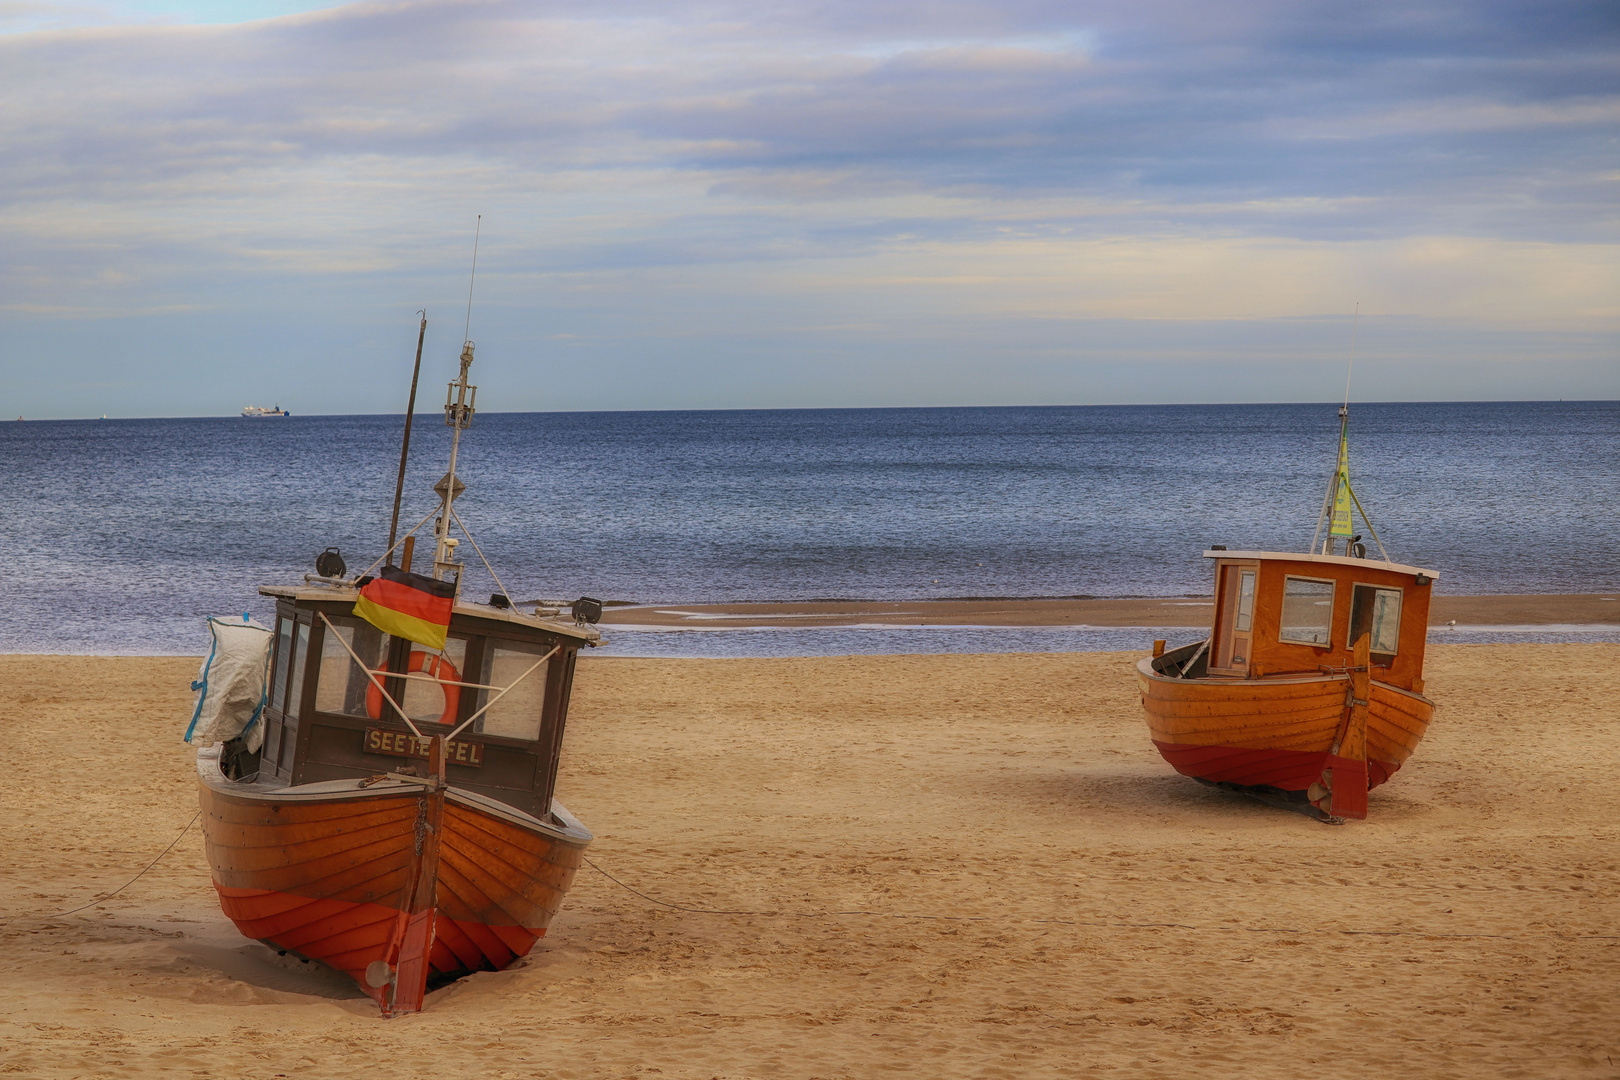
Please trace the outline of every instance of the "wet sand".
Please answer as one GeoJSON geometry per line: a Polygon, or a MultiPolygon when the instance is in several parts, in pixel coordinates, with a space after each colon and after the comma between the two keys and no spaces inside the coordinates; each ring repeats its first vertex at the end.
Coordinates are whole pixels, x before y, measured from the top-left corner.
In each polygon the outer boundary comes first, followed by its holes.
{"type": "Polygon", "coordinates": [[[8,767],[0,817],[0,1071],[27,1077],[536,1077],[1209,1076],[1616,1077],[1620,1066],[1620,645],[1431,646],[1428,687],[1441,712],[1410,765],[1371,796],[1370,821],[1330,827],[1180,778],[1157,758],[1139,718],[1129,653],[750,660],[582,659],[559,796],[598,834],[590,855],[606,870],[658,900],[739,913],[709,914],[660,908],[586,868],[547,938],[524,963],[435,992],[424,1014],[385,1022],[346,982],[240,938],[219,912],[195,829],[126,892],[73,915],[50,917],[127,880],[177,835],[197,808],[191,754],[180,742],[197,662],[179,659],[0,657],[0,758],[8,767]]]}
{"type": "MultiPolygon", "coordinates": [[[[846,601],[725,604],[631,605],[606,608],[602,621],[604,626],[706,629],[871,625],[1060,626],[1193,628],[1209,626],[1214,604],[1204,597],[1062,599],[936,600],[898,602],[846,601]]],[[[1430,625],[1517,627],[1620,625],[1620,595],[1436,596],[1431,603],[1430,625]]]]}

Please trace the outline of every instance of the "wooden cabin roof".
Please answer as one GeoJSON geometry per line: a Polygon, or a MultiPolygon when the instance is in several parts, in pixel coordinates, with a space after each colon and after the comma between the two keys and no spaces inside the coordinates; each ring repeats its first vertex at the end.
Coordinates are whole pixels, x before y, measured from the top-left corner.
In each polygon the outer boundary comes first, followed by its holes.
{"type": "MultiPolygon", "coordinates": [[[[601,640],[601,634],[593,627],[578,626],[571,621],[558,618],[540,618],[519,612],[515,609],[500,609],[487,605],[458,600],[453,607],[454,614],[537,629],[567,637],[572,637],[589,644],[594,645],[601,640]]],[[[307,585],[303,586],[259,586],[258,594],[292,601],[327,602],[353,601],[358,598],[358,590],[352,588],[307,585]]]]}
{"type": "Polygon", "coordinates": [[[1439,571],[1369,558],[1365,559],[1343,556],[1293,552],[1241,551],[1233,550],[1206,550],[1202,556],[1213,559],[1266,560],[1324,564],[1351,567],[1367,567],[1417,576],[1422,575],[1433,581],[1438,579],[1439,571]]]}

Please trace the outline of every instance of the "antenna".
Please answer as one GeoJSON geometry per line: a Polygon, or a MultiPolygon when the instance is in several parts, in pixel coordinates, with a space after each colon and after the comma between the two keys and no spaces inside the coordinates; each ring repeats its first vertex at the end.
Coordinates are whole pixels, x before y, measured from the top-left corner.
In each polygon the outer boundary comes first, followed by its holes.
{"type": "Polygon", "coordinates": [[[464,341],[470,337],[470,316],[472,304],[473,290],[476,274],[476,265],[478,248],[481,231],[481,214],[478,214],[475,226],[475,245],[473,254],[472,267],[469,282],[469,295],[467,309],[466,325],[464,329],[464,341]]]}
{"type": "Polygon", "coordinates": [[[472,269],[469,281],[469,297],[463,349],[461,353],[459,379],[448,384],[445,407],[446,425],[453,429],[449,468],[445,476],[435,488],[442,498],[439,521],[436,526],[436,548],[433,577],[442,581],[446,572],[455,570],[458,595],[461,582],[460,565],[454,562],[454,551],[459,542],[449,536],[451,522],[460,520],[454,515],[453,504],[458,492],[464,488],[456,476],[456,470],[461,432],[468,427],[475,411],[476,387],[468,382],[469,369],[474,357],[474,344],[470,339],[470,319],[482,214],[477,219],[472,269]]]}
{"type": "MultiPolygon", "coordinates": [[[[1354,308],[1352,335],[1352,344],[1347,371],[1345,394],[1343,408],[1347,412],[1351,375],[1356,349],[1356,338],[1359,319],[1359,301],[1354,308]]],[[[475,243],[475,260],[476,258],[476,241],[475,243]]]]}
{"type": "MultiPolygon", "coordinates": [[[[1336,524],[1342,508],[1345,532],[1338,534],[1346,537],[1346,556],[1352,554],[1352,544],[1359,538],[1351,535],[1352,513],[1350,506],[1360,513],[1364,524],[1378,548],[1385,562],[1391,562],[1387,551],[1349,482],[1348,470],[1347,427],[1349,384],[1355,351],[1355,332],[1359,317],[1359,303],[1356,303],[1353,326],[1350,364],[1348,368],[1344,403],[1339,411],[1340,427],[1339,452],[1334,472],[1330,480],[1311,546],[1312,554],[1318,553],[1317,542],[1321,537],[1322,529],[1332,511],[1336,524]],[[1341,487],[1349,502],[1339,499],[1341,487]]],[[[1331,527],[1319,553],[1333,554],[1334,533],[1331,527]]]]}
{"type": "MultiPolygon", "coordinates": [[[[1330,478],[1310,548],[1311,553],[1330,553],[1333,541],[1331,530],[1320,551],[1317,546],[1334,504],[1341,481],[1341,468],[1347,431],[1348,399],[1356,345],[1356,333],[1359,321],[1359,301],[1354,308],[1352,332],[1352,343],[1347,371],[1344,401],[1338,413],[1340,421],[1340,455],[1336,460],[1335,469],[1330,478]]],[[[1367,526],[1371,532],[1370,521],[1367,526]]],[[[1363,511],[1364,523],[1366,518],[1363,511]]]]}

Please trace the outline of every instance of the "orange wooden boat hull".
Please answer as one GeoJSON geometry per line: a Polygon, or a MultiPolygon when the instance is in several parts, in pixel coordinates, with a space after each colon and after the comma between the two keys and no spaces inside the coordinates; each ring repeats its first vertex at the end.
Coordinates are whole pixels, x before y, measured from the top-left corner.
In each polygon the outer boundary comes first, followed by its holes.
{"type": "Polygon", "coordinates": [[[355,780],[265,790],[226,781],[218,768],[217,749],[198,753],[199,783],[207,854],[223,911],[246,936],[347,973],[389,1014],[416,1009],[427,986],[481,970],[499,970],[530,951],[560,908],[591,836],[558,805],[549,824],[479,796],[450,789],[437,792],[429,785],[389,780],[366,788],[355,780]]]}
{"type": "MultiPolygon", "coordinates": [[[[1350,677],[1346,674],[1258,679],[1175,678],[1154,672],[1148,659],[1137,665],[1141,701],[1152,738],[1165,760],[1182,774],[1221,784],[1301,794],[1324,780],[1324,771],[1335,768],[1332,747],[1343,734],[1352,699],[1350,677]]],[[[1365,718],[1365,771],[1368,790],[1386,782],[1412,754],[1432,719],[1435,706],[1427,697],[1370,679],[1365,718]]]]}

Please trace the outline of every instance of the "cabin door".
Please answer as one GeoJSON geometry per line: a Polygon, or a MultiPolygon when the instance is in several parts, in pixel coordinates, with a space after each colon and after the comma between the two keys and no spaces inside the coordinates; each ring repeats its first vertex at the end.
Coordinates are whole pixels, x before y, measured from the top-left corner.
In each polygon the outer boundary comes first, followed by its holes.
{"type": "Polygon", "coordinates": [[[1224,564],[1220,567],[1217,591],[1217,621],[1211,668],[1235,674],[1247,674],[1250,659],[1253,631],[1253,619],[1258,567],[1254,565],[1224,564]]]}

